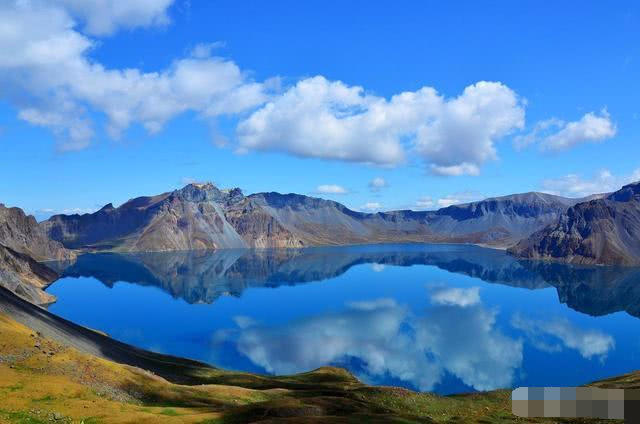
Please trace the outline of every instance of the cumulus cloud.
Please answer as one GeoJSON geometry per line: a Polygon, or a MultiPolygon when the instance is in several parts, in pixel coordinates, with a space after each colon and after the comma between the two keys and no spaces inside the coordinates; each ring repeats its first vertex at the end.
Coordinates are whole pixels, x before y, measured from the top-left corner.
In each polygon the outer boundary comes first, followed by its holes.
{"type": "Polygon", "coordinates": [[[566,150],[579,144],[590,142],[599,142],[611,138],[616,134],[617,130],[616,126],[611,119],[609,114],[604,108],[599,114],[592,112],[583,115],[578,121],[567,122],[554,118],[539,122],[534,127],[530,133],[518,136],[514,140],[516,148],[523,148],[534,143],[538,143],[543,150],[554,151],[559,151],[566,150]]]}
{"type": "Polygon", "coordinates": [[[387,182],[384,178],[380,177],[375,177],[368,183],[369,187],[372,192],[378,192],[383,189],[389,186],[387,182]]]}
{"type": "Polygon", "coordinates": [[[640,168],[635,170],[631,174],[624,176],[617,176],[608,170],[604,169],[600,171],[592,178],[586,179],[577,174],[569,174],[559,178],[551,179],[547,179],[542,182],[542,190],[547,193],[571,197],[583,197],[594,194],[606,193],[618,190],[624,185],[640,180],[640,168]]]}
{"type": "Polygon", "coordinates": [[[271,150],[285,152],[299,156],[341,160],[391,166],[404,163],[407,149],[421,156],[432,172],[443,175],[479,174],[480,165],[497,157],[495,143],[501,138],[524,125],[524,106],[515,92],[501,83],[482,81],[465,88],[462,94],[449,100],[430,87],[424,87],[414,92],[403,92],[388,99],[367,93],[361,86],[350,86],[339,81],[330,81],[321,76],[302,80],[279,96],[272,99],[238,125],[237,132],[241,147],[248,150],[271,150]]]}
{"type": "Polygon", "coordinates": [[[442,208],[458,204],[461,204],[476,201],[482,198],[479,194],[471,192],[461,192],[447,195],[437,200],[437,206],[442,208]]]}
{"type": "MultiPolygon", "coordinates": [[[[186,57],[178,58],[167,68],[148,73],[139,69],[110,69],[92,59],[89,53],[99,43],[94,37],[110,35],[119,30],[167,24],[172,0],[112,1],[51,0],[13,1],[0,3],[0,97],[15,106],[21,119],[52,130],[58,138],[60,150],[79,150],[88,146],[96,133],[94,114],[104,114],[108,134],[116,139],[133,124],[141,124],[150,134],[160,131],[168,120],[190,110],[211,123],[221,115],[249,114],[237,125],[238,152],[253,150],[273,150],[301,156],[392,166],[405,162],[409,154],[420,157],[431,173],[442,175],[478,175],[483,164],[497,157],[495,144],[503,137],[524,126],[524,104],[515,92],[502,83],[481,81],[467,87],[457,97],[447,98],[430,86],[386,98],[369,93],[363,88],[320,77],[305,78],[282,92],[278,79],[255,82],[231,60],[212,56],[217,44],[198,44],[186,57]]],[[[374,185],[371,189],[378,190],[383,186],[374,185]]]]}
{"type": "Polygon", "coordinates": [[[369,212],[378,211],[382,208],[382,204],[378,202],[368,202],[358,208],[362,211],[366,211],[369,212]]]}
{"type": "Polygon", "coordinates": [[[64,5],[72,14],[82,20],[85,24],[85,32],[94,35],[111,35],[119,28],[133,28],[141,26],[164,25],[170,22],[167,13],[167,9],[175,0],[139,0],[135,1],[125,0],[57,0],[60,4],[64,5]]]}
{"type": "Polygon", "coordinates": [[[319,185],[316,189],[315,193],[318,194],[347,194],[348,190],[345,188],[339,185],[331,184],[327,184],[323,185],[319,185]]]}
{"type": "Polygon", "coordinates": [[[597,330],[583,329],[575,326],[570,322],[563,318],[554,319],[536,320],[519,315],[515,315],[512,319],[511,323],[513,327],[523,331],[531,340],[533,344],[541,350],[553,352],[568,348],[578,351],[581,356],[587,359],[595,357],[605,358],[609,351],[615,347],[615,342],[612,336],[597,330]]]}
{"type": "Polygon", "coordinates": [[[375,299],[347,304],[342,311],[306,317],[283,325],[267,326],[258,323],[232,331],[219,332],[214,338],[214,343],[233,344],[237,351],[270,373],[287,374],[305,371],[327,364],[352,363],[353,357],[363,364],[357,374],[366,381],[382,380],[390,376],[411,384],[421,390],[432,390],[442,379],[446,373],[451,373],[476,390],[489,390],[501,387],[510,387],[516,370],[522,363],[522,342],[503,335],[495,326],[496,312],[484,309],[479,303],[465,307],[449,304],[432,307],[421,317],[416,317],[405,307],[392,299],[375,299]]]}
{"type": "Polygon", "coordinates": [[[43,1],[11,1],[0,4],[0,96],[9,101],[18,109],[20,118],[32,124],[49,128],[59,137],[61,150],[76,150],[86,147],[95,133],[89,111],[103,112],[107,119],[107,129],[114,138],[135,123],[140,123],[150,132],[158,132],[168,120],[188,110],[194,111],[206,119],[213,119],[220,115],[237,113],[255,107],[266,99],[263,85],[252,81],[231,60],[203,55],[203,51],[175,61],[170,67],[156,72],[143,72],[137,69],[109,69],[89,59],[88,54],[96,42],[78,31],[74,15],[82,14],[90,27],[107,29],[111,25],[139,25],[159,19],[166,7],[162,8],[162,2],[125,2],[133,9],[149,6],[148,11],[155,10],[163,12],[147,14],[149,20],[128,20],[114,15],[103,17],[112,24],[99,23],[92,17],[103,8],[115,8],[126,13],[128,6],[118,9],[120,2],[53,2],[43,1]]]}
{"type": "Polygon", "coordinates": [[[415,201],[412,205],[408,205],[409,208],[416,210],[430,210],[447,207],[453,205],[467,203],[480,200],[484,197],[476,192],[461,192],[449,194],[438,198],[434,198],[430,196],[424,196],[415,201]]]}
{"type": "Polygon", "coordinates": [[[464,162],[457,165],[441,166],[433,164],[430,164],[429,168],[433,174],[443,176],[454,176],[469,175],[476,176],[480,174],[480,169],[478,165],[472,163],[464,162]]]}

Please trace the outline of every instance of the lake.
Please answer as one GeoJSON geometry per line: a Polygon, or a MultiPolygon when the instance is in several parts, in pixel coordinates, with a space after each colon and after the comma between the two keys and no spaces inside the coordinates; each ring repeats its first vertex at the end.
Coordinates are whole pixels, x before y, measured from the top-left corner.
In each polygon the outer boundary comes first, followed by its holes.
{"type": "Polygon", "coordinates": [[[444,394],[525,386],[571,386],[640,369],[640,268],[584,267],[541,262],[518,261],[501,251],[461,245],[372,245],[347,247],[276,250],[237,250],[125,254],[85,254],[72,265],[55,264],[63,276],[47,290],[59,298],[48,310],[77,323],[104,332],[117,339],[150,350],[201,360],[223,368],[273,374],[291,374],[331,364],[348,369],[363,381],[375,385],[393,385],[444,394]]]}

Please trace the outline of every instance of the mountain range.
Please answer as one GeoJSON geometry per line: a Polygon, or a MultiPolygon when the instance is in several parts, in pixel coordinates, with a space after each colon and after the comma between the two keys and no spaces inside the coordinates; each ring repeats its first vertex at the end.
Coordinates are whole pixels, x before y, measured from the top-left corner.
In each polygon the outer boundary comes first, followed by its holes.
{"type": "Polygon", "coordinates": [[[488,199],[482,201],[452,206],[435,211],[419,211],[403,210],[387,212],[367,213],[354,211],[337,202],[295,194],[261,193],[245,196],[240,189],[220,190],[211,183],[203,184],[190,184],[181,189],[154,196],[135,198],[116,208],[109,204],[93,214],[73,215],[56,215],[39,224],[50,238],[71,249],[125,251],[162,251],[235,248],[303,247],[329,245],[400,242],[442,242],[483,244],[496,247],[507,247],[554,222],[570,207],[585,199],[570,199],[542,193],[527,193],[488,199]]]}
{"type": "Polygon", "coordinates": [[[50,303],[54,299],[43,291],[57,276],[54,271],[35,261],[72,261],[78,253],[102,251],[129,252],[209,250],[243,248],[289,248],[384,243],[468,243],[508,249],[509,253],[520,259],[543,259],[584,264],[640,265],[640,183],[630,184],[613,193],[574,199],[535,192],[492,198],[430,211],[403,210],[372,213],[354,211],[337,202],[298,194],[260,193],[245,196],[240,189],[222,190],[210,183],[187,185],[180,189],[157,195],[134,198],[118,207],[108,204],[93,214],[56,215],[40,223],[19,208],[0,206],[0,284],[36,304],[50,303]]]}

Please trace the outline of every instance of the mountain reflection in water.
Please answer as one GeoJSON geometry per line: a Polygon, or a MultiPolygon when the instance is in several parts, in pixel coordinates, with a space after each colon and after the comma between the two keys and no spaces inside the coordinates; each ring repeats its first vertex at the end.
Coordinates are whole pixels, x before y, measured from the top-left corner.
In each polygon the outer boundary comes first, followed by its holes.
{"type": "Polygon", "coordinates": [[[628,267],[577,266],[551,262],[517,260],[502,251],[471,246],[445,245],[403,245],[400,251],[392,245],[333,248],[283,249],[267,249],[263,250],[235,249],[212,251],[131,253],[127,254],[106,253],[81,255],[72,265],[60,263],[55,266],[63,277],[93,277],[109,287],[119,281],[148,286],[155,286],[190,303],[212,303],[222,295],[241,296],[244,291],[253,287],[274,287],[319,281],[336,277],[348,271],[351,267],[362,264],[398,266],[429,265],[451,272],[481,279],[486,282],[530,289],[556,287],[560,301],[575,310],[595,317],[623,310],[634,316],[640,316],[640,268],[628,267]]]}
{"type": "Polygon", "coordinates": [[[56,264],[62,276],[49,290],[60,299],[51,308],[52,312],[136,345],[209,362],[218,366],[255,372],[290,374],[328,365],[344,366],[368,383],[399,385],[414,389],[450,393],[527,385],[569,386],[636,369],[640,366],[636,337],[640,310],[639,268],[582,267],[517,260],[501,251],[461,245],[375,245],[347,247],[273,250],[235,250],[125,254],[82,254],[74,264],[56,264]]]}

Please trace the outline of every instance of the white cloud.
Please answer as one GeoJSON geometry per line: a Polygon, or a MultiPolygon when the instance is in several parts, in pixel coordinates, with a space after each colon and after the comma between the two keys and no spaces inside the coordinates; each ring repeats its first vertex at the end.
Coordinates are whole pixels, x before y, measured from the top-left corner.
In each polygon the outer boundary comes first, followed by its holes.
{"type": "Polygon", "coordinates": [[[514,139],[515,146],[518,148],[523,148],[533,143],[539,143],[543,150],[556,151],[566,150],[579,144],[587,142],[598,142],[614,137],[617,131],[616,125],[612,121],[608,112],[604,109],[598,114],[591,112],[587,113],[581,117],[578,121],[567,122],[554,118],[537,123],[530,133],[519,136],[514,139]]]}
{"type": "MultiPolygon", "coordinates": [[[[208,56],[200,48],[198,56],[190,56],[175,61],[166,69],[155,72],[143,72],[137,69],[108,69],[88,58],[88,54],[95,45],[94,41],[76,30],[76,23],[64,5],[74,7],[73,12],[86,14],[87,23],[92,22],[93,13],[99,13],[101,7],[118,8],[121,2],[108,2],[100,3],[78,2],[14,1],[0,4],[0,97],[11,102],[19,110],[19,117],[33,124],[49,128],[59,137],[61,150],[75,150],[87,147],[94,133],[93,123],[88,112],[102,112],[107,118],[107,129],[114,138],[133,124],[140,123],[150,132],[157,132],[171,118],[190,110],[209,120],[224,114],[235,114],[257,106],[266,100],[264,86],[249,80],[236,64],[226,59],[208,56]]],[[[115,25],[129,26],[142,21],[106,16],[107,20],[115,25]]],[[[143,2],[125,2],[152,10],[161,10],[160,3],[147,0],[143,2]]],[[[144,16],[157,16],[151,22],[160,15],[151,13],[144,16]]]]}
{"type": "Polygon", "coordinates": [[[426,196],[419,199],[415,202],[415,209],[422,210],[426,210],[434,208],[435,204],[436,204],[433,198],[429,197],[430,196],[426,196]]]}
{"type": "Polygon", "coordinates": [[[463,307],[471,306],[480,303],[479,287],[463,288],[440,287],[430,288],[430,294],[431,302],[435,304],[446,305],[453,305],[463,307]]]}
{"type": "Polygon", "coordinates": [[[547,179],[542,182],[542,190],[547,193],[571,197],[582,197],[594,194],[606,193],[615,191],[619,189],[624,185],[640,180],[640,167],[629,175],[625,176],[616,176],[606,169],[601,170],[592,179],[585,179],[576,174],[569,174],[559,178],[551,179],[547,179]]]}
{"type": "Polygon", "coordinates": [[[119,28],[133,28],[141,26],[164,25],[170,22],[166,11],[175,0],[89,0],[58,0],[57,2],[63,5],[75,16],[81,19],[85,24],[85,32],[94,35],[109,35],[113,33],[119,28]]]}
{"type": "Polygon", "coordinates": [[[501,83],[482,81],[467,87],[460,96],[448,100],[429,87],[424,87],[414,92],[404,92],[387,99],[367,93],[360,86],[349,86],[339,81],[330,81],[319,75],[301,81],[270,101],[238,125],[237,131],[241,148],[248,150],[268,150],[281,151],[303,157],[313,157],[393,166],[404,162],[409,149],[421,156],[433,172],[445,175],[478,174],[481,164],[496,158],[495,141],[524,125],[524,107],[517,94],[501,83]]]}
{"type": "Polygon", "coordinates": [[[578,351],[583,358],[590,359],[595,356],[600,357],[605,357],[611,349],[615,348],[615,342],[612,336],[597,330],[586,330],[575,326],[570,322],[564,318],[539,320],[535,320],[519,315],[515,315],[512,319],[511,324],[516,328],[525,332],[535,346],[544,351],[557,351],[561,350],[563,346],[578,351]]]}
{"type": "Polygon", "coordinates": [[[465,162],[458,165],[444,166],[440,166],[433,164],[430,165],[430,169],[433,174],[443,176],[456,176],[467,175],[476,176],[480,174],[480,170],[478,166],[474,164],[465,162]]]}
{"type": "Polygon", "coordinates": [[[345,188],[339,185],[331,184],[327,184],[323,185],[319,185],[316,189],[315,193],[320,194],[347,194],[348,190],[345,188]]]}
{"type": "Polygon", "coordinates": [[[217,49],[224,47],[226,43],[219,41],[218,42],[204,43],[198,43],[191,51],[191,56],[197,58],[203,59],[212,56],[212,52],[217,49]]]}
{"type": "Polygon", "coordinates": [[[382,208],[382,204],[378,202],[368,202],[358,208],[362,211],[366,211],[369,212],[378,211],[382,208]]]}
{"type": "Polygon", "coordinates": [[[436,199],[430,196],[424,196],[415,201],[413,205],[409,205],[408,207],[414,210],[429,210],[443,208],[454,205],[472,202],[483,199],[484,197],[478,193],[466,191],[467,192],[460,192],[446,195],[436,199]]]}
{"type": "Polygon", "coordinates": [[[423,155],[434,173],[441,175],[478,175],[481,164],[497,158],[495,142],[504,136],[524,126],[525,113],[523,104],[515,92],[501,83],[481,81],[465,88],[462,95],[449,101],[442,100],[439,108],[429,119],[426,124],[421,125],[417,132],[417,148],[423,155]]]}
{"type": "Polygon", "coordinates": [[[525,134],[521,134],[515,137],[514,138],[514,146],[519,150],[523,149],[536,142],[541,138],[542,138],[544,133],[550,129],[558,128],[563,127],[565,123],[561,120],[556,118],[551,118],[546,120],[540,121],[535,124],[531,131],[525,134]]]}
{"type": "Polygon", "coordinates": [[[437,202],[438,207],[442,208],[458,204],[467,203],[471,202],[476,201],[483,197],[476,193],[470,192],[461,192],[459,193],[450,194],[438,199],[437,202]]]}
{"type": "Polygon", "coordinates": [[[387,182],[384,178],[380,177],[375,177],[368,184],[371,191],[376,192],[377,192],[389,186],[387,182]]]}

